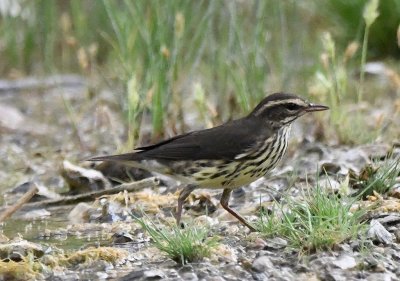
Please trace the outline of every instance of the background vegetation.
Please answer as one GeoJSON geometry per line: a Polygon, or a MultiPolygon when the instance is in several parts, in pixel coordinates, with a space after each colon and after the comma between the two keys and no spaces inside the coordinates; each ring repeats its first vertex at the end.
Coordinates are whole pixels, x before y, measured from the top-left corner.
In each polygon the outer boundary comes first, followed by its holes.
{"type": "Polygon", "coordinates": [[[208,126],[247,112],[268,92],[289,91],[327,103],[332,107],[330,121],[339,142],[348,143],[373,141],[379,137],[381,124],[357,115],[348,126],[345,116],[349,113],[348,104],[367,100],[373,103],[377,97],[398,95],[399,85],[389,83],[385,89],[372,87],[360,86],[361,55],[364,48],[367,60],[382,60],[389,65],[393,79],[398,78],[400,52],[396,35],[400,21],[400,3],[395,0],[381,1],[377,10],[378,16],[366,33],[366,24],[363,12],[368,1],[361,0],[265,1],[159,1],[155,0],[141,1],[72,1],[21,0],[17,1],[4,1],[0,22],[1,50],[0,74],[7,78],[16,78],[28,75],[47,75],[51,73],[79,73],[91,79],[94,85],[100,81],[112,86],[129,130],[127,147],[132,147],[142,135],[140,125],[144,116],[150,115],[153,129],[151,138],[158,139],[166,132],[178,133],[188,129],[183,116],[189,107],[208,126]],[[194,97],[194,104],[188,104],[187,97],[194,97]],[[360,92],[366,91],[360,101],[360,92]]]}

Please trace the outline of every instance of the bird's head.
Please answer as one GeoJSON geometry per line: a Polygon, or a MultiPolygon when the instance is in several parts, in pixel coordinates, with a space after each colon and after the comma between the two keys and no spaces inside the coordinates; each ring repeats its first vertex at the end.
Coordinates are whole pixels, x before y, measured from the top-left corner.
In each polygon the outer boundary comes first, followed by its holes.
{"type": "Polygon", "coordinates": [[[314,104],[310,103],[299,97],[293,94],[283,93],[275,93],[264,98],[255,108],[248,116],[251,117],[261,118],[266,121],[269,122],[272,127],[277,128],[287,125],[291,123],[299,117],[309,112],[321,111],[329,109],[329,107],[322,105],[314,104]]]}

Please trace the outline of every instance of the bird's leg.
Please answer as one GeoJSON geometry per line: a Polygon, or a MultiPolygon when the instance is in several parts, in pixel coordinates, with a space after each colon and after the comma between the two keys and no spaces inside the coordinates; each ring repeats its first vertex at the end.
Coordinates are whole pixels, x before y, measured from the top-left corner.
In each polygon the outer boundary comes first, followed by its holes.
{"type": "Polygon", "coordinates": [[[190,194],[193,190],[195,190],[198,186],[191,184],[190,184],[183,188],[179,195],[178,202],[177,210],[176,215],[176,221],[178,226],[179,226],[182,213],[183,204],[186,199],[190,194]]]}
{"type": "Polygon", "coordinates": [[[230,189],[224,189],[222,194],[220,202],[223,208],[235,217],[243,224],[249,228],[252,232],[255,232],[257,230],[252,226],[239,214],[235,211],[229,207],[229,201],[232,190],[230,189]]]}

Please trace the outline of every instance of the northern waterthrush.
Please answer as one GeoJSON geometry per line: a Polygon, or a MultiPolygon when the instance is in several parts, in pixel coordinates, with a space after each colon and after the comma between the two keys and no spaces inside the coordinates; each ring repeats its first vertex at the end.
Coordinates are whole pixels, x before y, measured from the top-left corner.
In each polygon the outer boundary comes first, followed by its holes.
{"type": "Polygon", "coordinates": [[[295,120],[308,112],[327,110],[327,106],[312,104],[293,94],[281,93],[275,93],[263,99],[248,116],[224,124],[213,128],[191,132],[173,137],[155,144],[136,148],[133,152],[119,155],[101,156],[89,159],[89,161],[114,161],[170,176],[186,184],[179,196],[176,217],[178,225],[181,218],[183,203],[192,191],[198,188],[224,189],[220,202],[221,206],[252,231],[256,230],[242,216],[229,207],[228,203],[232,190],[250,183],[263,176],[269,171],[274,168],[286,151],[291,124],[295,120]]]}

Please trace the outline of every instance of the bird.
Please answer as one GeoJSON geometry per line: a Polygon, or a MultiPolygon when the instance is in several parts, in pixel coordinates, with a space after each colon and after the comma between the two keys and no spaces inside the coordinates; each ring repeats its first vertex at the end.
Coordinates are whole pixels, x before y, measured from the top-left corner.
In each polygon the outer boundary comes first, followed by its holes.
{"type": "Polygon", "coordinates": [[[179,195],[175,218],[179,226],[185,199],[197,188],[222,189],[220,203],[222,207],[253,232],[257,230],[236,211],[229,206],[229,200],[233,190],[246,185],[264,176],[277,165],[286,152],[292,123],[298,118],[309,112],[323,111],[330,108],[324,105],[314,104],[294,94],[279,92],[267,96],[246,116],[239,119],[229,121],[221,125],[211,128],[189,132],[150,145],[138,147],[131,152],[122,154],[114,155],[99,156],[88,159],[88,161],[111,161],[165,175],[180,181],[184,186],[179,195]]]}

